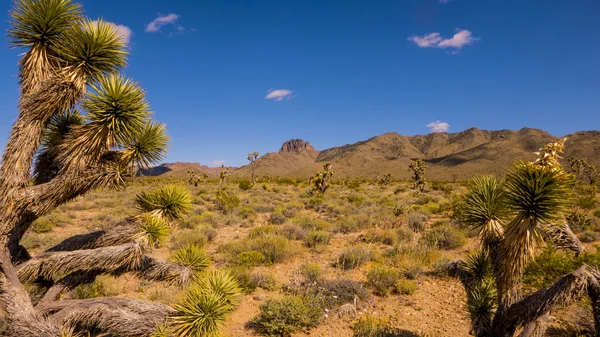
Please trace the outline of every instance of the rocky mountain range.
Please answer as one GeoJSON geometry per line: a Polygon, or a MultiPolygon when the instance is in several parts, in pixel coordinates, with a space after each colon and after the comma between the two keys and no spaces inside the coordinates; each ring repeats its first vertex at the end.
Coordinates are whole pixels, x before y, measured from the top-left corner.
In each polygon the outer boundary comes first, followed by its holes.
{"type": "MultiPolygon", "coordinates": [[[[423,159],[428,167],[427,175],[430,179],[443,180],[464,180],[480,174],[503,174],[515,160],[531,160],[535,158],[534,152],[557,137],[539,129],[525,128],[518,130],[505,130],[491,131],[472,128],[456,133],[433,133],[425,135],[407,136],[391,132],[352,144],[345,145],[319,151],[314,149],[309,142],[299,139],[290,140],[284,143],[278,152],[267,153],[256,161],[256,171],[258,175],[268,174],[272,176],[291,177],[309,177],[322,168],[325,163],[332,163],[337,177],[352,176],[372,177],[389,173],[396,179],[409,179],[411,175],[407,167],[411,161],[419,158],[423,159]]],[[[600,131],[582,131],[563,136],[568,138],[563,160],[573,156],[600,167],[600,131]]],[[[193,168],[216,176],[221,168],[209,168],[205,166],[188,166],[180,164],[163,164],[173,172],[182,169],[193,168]]],[[[250,174],[249,165],[233,170],[242,177],[250,174]]]]}

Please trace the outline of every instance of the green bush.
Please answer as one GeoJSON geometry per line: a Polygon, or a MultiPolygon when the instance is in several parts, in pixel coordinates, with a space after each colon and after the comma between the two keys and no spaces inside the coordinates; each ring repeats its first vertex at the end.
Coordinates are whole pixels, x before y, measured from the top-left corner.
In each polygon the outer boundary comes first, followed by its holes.
{"type": "Polygon", "coordinates": [[[600,218],[600,209],[596,209],[593,213],[593,216],[597,217],[595,218],[600,218]]]}
{"type": "Polygon", "coordinates": [[[259,226],[251,228],[248,234],[248,238],[255,238],[273,234],[275,234],[279,231],[277,226],[267,225],[263,225],[265,226],[259,226]]]}
{"type": "Polygon", "coordinates": [[[398,294],[406,295],[410,295],[414,293],[417,289],[417,285],[416,281],[403,278],[401,278],[396,281],[394,285],[395,289],[398,294]]]}
{"type": "Polygon", "coordinates": [[[256,289],[257,285],[253,282],[252,278],[252,274],[248,267],[242,266],[235,266],[228,269],[229,274],[238,282],[240,289],[246,293],[251,293],[256,289]]]}
{"type": "Polygon", "coordinates": [[[304,215],[305,216],[300,216],[293,219],[293,223],[294,223],[300,226],[304,229],[309,230],[328,230],[331,225],[330,224],[330,223],[321,219],[317,219],[310,216],[304,215]]]}
{"type": "Polygon", "coordinates": [[[280,298],[273,299],[269,299],[260,306],[260,313],[252,320],[252,324],[258,333],[265,336],[282,337],[289,337],[293,333],[312,327],[316,326],[323,312],[322,308],[314,305],[311,301],[304,297],[287,295],[280,298]]]}
{"type": "Polygon", "coordinates": [[[254,209],[247,206],[245,206],[240,209],[240,216],[245,219],[253,218],[256,214],[256,212],[254,209]]]}
{"type": "Polygon", "coordinates": [[[319,246],[329,245],[331,238],[329,233],[324,231],[312,231],[305,236],[304,241],[305,245],[310,248],[315,248],[319,246]]]}
{"type": "Polygon", "coordinates": [[[338,221],[336,231],[345,234],[358,231],[359,227],[358,222],[351,218],[343,218],[338,221]]]}
{"type": "Polygon", "coordinates": [[[446,250],[450,250],[455,249],[461,247],[466,243],[466,239],[464,234],[458,230],[448,225],[438,227],[434,228],[424,233],[422,237],[422,241],[431,247],[446,250]]]}
{"type": "Polygon", "coordinates": [[[275,278],[272,274],[269,274],[261,272],[256,272],[251,275],[251,280],[256,286],[266,290],[271,291],[275,290],[277,286],[277,282],[275,278]]]}
{"type": "Polygon", "coordinates": [[[336,266],[345,270],[350,269],[356,268],[368,261],[372,258],[372,253],[370,249],[362,245],[358,245],[353,247],[347,248],[340,254],[336,262],[336,266]]]}
{"type": "Polygon", "coordinates": [[[373,289],[373,293],[380,296],[387,296],[391,288],[393,288],[396,283],[400,278],[400,273],[395,269],[383,266],[375,266],[370,269],[367,274],[367,286],[373,289]]]}
{"type": "Polygon", "coordinates": [[[267,263],[272,264],[282,262],[290,253],[288,248],[289,244],[288,240],[280,236],[271,235],[254,239],[250,243],[250,249],[259,252],[263,254],[267,263]]]}
{"type": "Polygon", "coordinates": [[[241,190],[245,191],[251,189],[252,187],[252,182],[248,179],[241,179],[238,184],[238,186],[241,190]]]}
{"type": "Polygon", "coordinates": [[[319,265],[314,263],[306,263],[301,265],[299,269],[299,273],[303,276],[306,282],[311,283],[320,283],[322,280],[322,271],[319,265]]]}
{"type": "Polygon", "coordinates": [[[272,214],[271,212],[270,219],[271,223],[278,225],[281,224],[285,223],[287,221],[287,217],[284,215],[280,213],[273,212],[272,214]]]}
{"type": "Polygon", "coordinates": [[[398,238],[395,231],[391,229],[369,229],[364,235],[363,240],[369,243],[377,242],[382,243],[388,245],[394,245],[398,240],[398,238]]]}
{"type": "Polygon", "coordinates": [[[426,227],[427,216],[421,213],[417,212],[412,212],[408,214],[407,219],[407,224],[410,229],[418,233],[423,231],[427,228],[426,227]]]}
{"type": "Polygon", "coordinates": [[[216,195],[215,202],[215,206],[226,214],[231,212],[236,209],[240,205],[240,200],[236,195],[230,194],[223,190],[219,190],[216,195]]]}
{"type": "Polygon", "coordinates": [[[81,285],[75,288],[75,293],[74,295],[76,299],[86,299],[93,298],[104,297],[108,296],[107,292],[103,284],[103,283],[97,281],[92,283],[88,284],[81,285]]]}
{"type": "Polygon", "coordinates": [[[358,321],[354,324],[353,329],[353,337],[390,337],[395,336],[395,329],[391,325],[388,318],[378,318],[372,315],[366,315],[361,317],[360,317],[358,321]]]}
{"type": "Polygon", "coordinates": [[[248,252],[243,252],[239,254],[238,254],[236,262],[240,265],[249,267],[256,266],[260,265],[260,264],[264,263],[265,259],[264,255],[262,253],[255,251],[246,251],[248,252]]]}
{"type": "Polygon", "coordinates": [[[596,232],[589,231],[585,231],[579,235],[579,238],[581,242],[588,243],[594,242],[600,240],[600,233],[596,232]]]}
{"type": "Polygon", "coordinates": [[[279,229],[278,233],[282,236],[289,240],[303,240],[306,235],[306,231],[302,228],[300,226],[293,224],[285,224],[284,226],[279,229]]]}
{"type": "Polygon", "coordinates": [[[46,217],[41,217],[34,221],[31,227],[31,230],[36,233],[46,233],[52,231],[52,230],[55,226],[56,225],[52,222],[46,217]]]}
{"type": "Polygon", "coordinates": [[[536,259],[527,267],[524,278],[524,284],[538,288],[547,286],[551,284],[561,277],[572,272],[585,263],[596,268],[600,267],[600,246],[595,246],[596,251],[587,251],[576,257],[569,253],[562,251],[558,251],[554,248],[548,245],[536,259]]]}

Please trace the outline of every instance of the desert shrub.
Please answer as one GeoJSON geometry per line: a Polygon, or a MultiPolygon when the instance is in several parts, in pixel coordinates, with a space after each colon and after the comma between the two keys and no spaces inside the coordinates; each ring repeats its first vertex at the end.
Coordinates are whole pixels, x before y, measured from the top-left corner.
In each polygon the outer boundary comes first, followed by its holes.
{"type": "Polygon", "coordinates": [[[262,253],[255,251],[246,251],[248,252],[243,252],[239,254],[238,254],[237,258],[235,262],[240,265],[249,267],[253,266],[257,266],[263,263],[264,263],[265,259],[264,255],[262,253]]]}
{"type": "Polygon", "coordinates": [[[181,230],[172,235],[170,239],[171,242],[170,245],[172,249],[178,249],[185,246],[191,245],[195,245],[200,247],[204,247],[209,241],[207,235],[201,231],[193,230],[181,230]]]}
{"type": "Polygon", "coordinates": [[[330,226],[330,223],[321,219],[317,219],[310,216],[309,216],[303,215],[305,216],[300,216],[293,219],[293,223],[297,224],[298,225],[307,230],[328,230],[330,226]]]}
{"type": "Polygon", "coordinates": [[[397,247],[387,252],[387,256],[392,258],[393,263],[404,275],[407,279],[415,279],[423,272],[425,268],[433,264],[441,259],[441,254],[437,250],[427,247],[419,246],[417,247],[399,248],[397,247]]]}
{"type": "Polygon", "coordinates": [[[297,209],[294,207],[288,207],[283,211],[283,215],[287,218],[291,218],[295,217],[297,213],[297,209]]]}
{"type": "Polygon", "coordinates": [[[414,204],[419,205],[425,205],[431,202],[435,202],[433,198],[433,197],[427,195],[423,195],[419,197],[414,201],[414,204]]]}
{"type": "Polygon", "coordinates": [[[304,229],[297,225],[288,223],[284,225],[279,229],[278,233],[282,236],[289,240],[303,240],[306,235],[306,231],[304,229]]]}
{"type": "Polygon", "coordinates": [[[372,258],[372,253],[370,249],[362,245],[358,245],[353,247],[347,248],[340,254],[336,262],[336,266],[345,270],[350,269],[356,268],[368,261],[372,258]]]}
{"type": "Polygon", "coordinates": [[[412,241],[413,236],[413,232],[410,231],[403,228],[398,228],[396,232],[396,236],[399,243],[412,241]]]}
{"type": "Polygon", "coordinates": [[[310,300],[300,296],[292,296],[288,295],[280,298],[269,299],[260,306],[260,313],[252,320],[252,324],[258,333],[265,336],[282,337],[289,337],[293,333],[312,327],[316,326],[323,311],[323,309],[312,304],[310,300]]]}
{"type": "Polygon", "coordinates": [[[337,232],[343,233],[345,234],[358,231],[359,228],[358,223],[355,219],[349,218],[341,218],[337,223],[337,225],[335,229],[337,232]]]}
{"type": "Polygon", "coordinates": [[[276,234],[278,231],[278,227],[270,225],[265,225],[263,226],[259,226],[251,228],[248,234],[248,238],[254,238],[272,234],[276,234]]]}
{"type": "Polygon", "coordinates": [[[240,209],[239,213],[242,218],[247,219],[254,217],[256,215],[256,211],[252,208],[247,206],[245,206],[240,209]]]}
{"type": "Polygon", "coordinates": [[[364,235],[363,240],[370,243],[375,242],[379,242],[388,245],[393,245],[397,242],[398,238],[395,231],[390,229],[369,229],[364,235]]]}
{"type": "Polygon", "coordinates": [[[284,215],[280,213],[277,213],[273,212],[272,214],[271,212],[270,219],[271,223],[278,225],[281,224],[285,223],[287,221],[287,217],[284,215]]]}
{"type": "Polygon", "coordinates": [[[367,276],[367,286],[373,289],[373,293],[380,296],[387,296],[391,288],[393,288],[396,283],[400,278],[400,273],[395,269],[379,265],[373,267],[368,271],[367,276]]]}
{"type": "Polygon", "coordinates": [[[214,212],[209,211],[205,211],[207,212],[204,212],[200,215],[202,223],[211,225],[213,226],[218,225],[218,221],[217,216],[214,212]]]}
{"type": "Polygon", "coordinates": [[[311,209],[317,207],[315,206],[323,205],[324,201],[323,196],[316,196],[309,198],[306,202],[306,208],[311,209]]]}
{"type": "Polygon", "coordinates": [[[257,251],[261,253],[265,256],[265,261],[270,264],[278,263],[284,260],[291,253],[288,249],[289,244],[288,240],[280,236],[272,235],[260,237],[250,241],[250,245],[251,250],[257,251]]]}
{"type": "Polygon", "coordinates": [[[230,213],[238,207],[240,203],[240,199],[236,196],[234,194],[230,194],[223,190],[219,190],[216,194],[215,202],[215,206],[226,214],[230,213]]]}
{"type": "Polygon", "coordinates": [[[319,265],[314,263],[304,263],[306,264],[302,264],[299,268],[299,271],[300,275],[304,277],[305,281],[309,283],[320,283],[322,279],[322,271],[319,265]]]}
{"type": "Polygon", "coordinates": [[[209,226],[202,226],[199,230],[201,233],[205,235],[208,241],[208,242],[212,242],[216,239],[217,235],[217,231],[213,228],[209,226]]]}
{"type": "Polygon", "coordinates": [[[595,218],[600,218],[600,209],[596,209],[593,213],[593,216],[597,217],[595,218]]]}
{"type": "Polygon", "coordinates": [[[371,315],[367,315],[360,317],[358,321],[354,324],[353,329],[353,337],[391,337],[395,335],[395,329],[391,325],[388,318],[383,317],[381,318],[371,315]]]}
{"type": "Polygon", "coordinates": [[[399,187],[394,190],[394,194],[398,194],[406,192],[408,190],[404,187],[399,187]]]}
{"type": "Polygon", "coordinates": [[[426,227],[427,216],[421,213],[417,212],[412,212],[410,213],[409,213],[406,220],[407,222],[408,227],[415,232],[419,233],[419,232],[425,231],[426,227]]]}
{"type": "Polygon", "coordinates": [[[202,223],[204,218],[200,215],[193,215],[186,218],[182,221],[180,223],[180,227],[185,228],[191,229],[195,228],[202,223]]]}
{"type": "Polygon", "coordinates": [[[319,246],[327,245],[330,243],[331,237],[329,233],[324,231],[312,231],[306,235],[304,239],[304,243],[307,247],[311,248],[315,248],[319,246]]]}
{"type": "Polygon", "coordinates": [[[254,272],[251,277],[251,281],[258,287],[259,287],[268,291],[272,291],[276,289],[277,283],[276,279],[275,278],[272,274],[268,274],[263,272],[254,272]]]}
{"type": "Polygon", "coordinates": [[[566,219],[570,227],[574,233],[579,233],[585,230],[590,227],[591,223],[591,219],[589,218],[587,213],[579,211],[573,211],[567,215],[566,219]]]}
{"type": "Polygon", "coordinates": [[[248,268],[244,266],[234,266],[228,269],[229,274],[238,282],[240,289],[246,293],[251,293],[256,289],[257,285],[253,282],[252,278],[252,274],[248,268]]]}
{"type": "Polygon", "coordinates": [[[417,287],[417,283],[413,280],[408,279],[404,278],[401,278],[396,281],[394,285],[395,291],[399,294],[406,295],[410,295],[414,293],[416,291],[417,287]]]}
{"type": "Polygon", "coordinates": [[[365,199],[365,197],[357,193],[350,193],[350,194],[346,196],[346,200],[351,203],[353,203],[357,205],[360,205],[365,199]]]}
{"type": "Polygon", "coordinates": [[[579,235],[579,238],[581,242],[588,243],[594,242],[600,240],[600,233],[596,232],[589,231],[585,231],[579,235]]]}
{"type": "Polygon", "coordinates": [[[576,257],[573,254],[558,250],[551,246],[547,246],[527,268],[524,277],[524,284],[535,287],[544,287],[553,283],[557,279],[567,274],[572,272],[584,264],[587,264],[594,267],[600,267],[600,246],[595,246],[596,251],[587,251],[576,257]]]}
{"type": "Polygon", "coordinates": [[[103,297],[109,296],[109,295],[102,282],[95,281],[94,283],[80,285],[75,288],[74,295],[75,299],[85,299],[103,297]]]}
{"type": "Polygon", "coordinates": [[[239,184],[238,182],[238,186],[241,190],[245,191],[248,190],[252,188],[252,182],[248,179],[240,179],[239,184]]]}
{"type": "Polygon", "coordinates": [[[431,247],[446,250],[450,250],[455,249],[461,247],[465,244],[466,240],[464,234],[458,230],[448,225],[434,228],[424,233],[421,239],[425,243],[431,247]]]}
{"type": "Polygon", "coordinates": [[[52,231],[52,230],[55,226],[55,224],[47,217],[41,217],[34,221],[31,227],[31,230],[36,233],[46,233],[52,231]]]}
{"type": "Polygon", "coordinates": [[[351,280],[343,279],[337,279],[335,280],[330,280],[322,282],[321,287],[325,296],[325,300],[329,307],[333,307],[347,303],[353,303],[355,296],[362,301],[370,300],[371,296],[367,290],[359,283],[351,280]]]}
{"type": "Polygon", "coordinates": [[[274,210],[274,206],[270,205],[258,204],[259,205],[254,205],[252,208],[258,213],[269,213],[273,211],[274,210]]]}

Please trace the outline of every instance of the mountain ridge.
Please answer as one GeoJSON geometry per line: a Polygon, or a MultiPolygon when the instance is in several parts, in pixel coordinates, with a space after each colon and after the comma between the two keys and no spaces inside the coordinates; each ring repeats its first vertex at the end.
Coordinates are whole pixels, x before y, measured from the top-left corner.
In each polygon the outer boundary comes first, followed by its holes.
{"type": "MultiPolygon", "coordinates": [[[[312,176],[327,162],[331,162],[338,177],[351,176],[373,177],[389,173],[396,179],[410,179],[408,165],[412,160],[423,159],[428,167],[427,175],[429,179],[442,180],[462,180],[469,179],[476,175],[487,174],[499,175],[506,171],[515,160],[533,160],[535,151],[554,139],[563,138],[554,136],[543,130],[528,127],[517,130],[486,130],[471,128],[455,133],[432,133],[424,135],[407,136],[394,132],[389,132],[350,144],[341,145],[319,151],[313,148],[309,142],[299,139],[294,139],[283,143],[279,152],[270,152],[257,159],[255,168],[258,175],[268,174],[272,176],[306,178],[312,176]]],[[[574,132],[566,136],[567,140],[563,161],[572,156],[585,160],[600,167],[600,130],[574,132]]],[[[249,176],[251,171],[248,165],[232,170],[238,176],[249,176]]],[[[218,172],[221,168],[207,168],[214,172],[218,172]]]]}

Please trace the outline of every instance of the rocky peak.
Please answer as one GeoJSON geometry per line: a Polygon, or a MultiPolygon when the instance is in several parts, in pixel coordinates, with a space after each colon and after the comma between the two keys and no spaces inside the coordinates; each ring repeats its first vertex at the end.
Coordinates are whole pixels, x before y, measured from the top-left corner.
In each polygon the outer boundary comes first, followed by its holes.
{"type": "Polygon", "coordinates": [[[307,149],[313,149],[309,142],[304,141],[301,139],[294,139],[284,142],[280,150],[279,149],[279,153],[287,153],[294,152],[296,153],[301,152],[307,149]]]}

